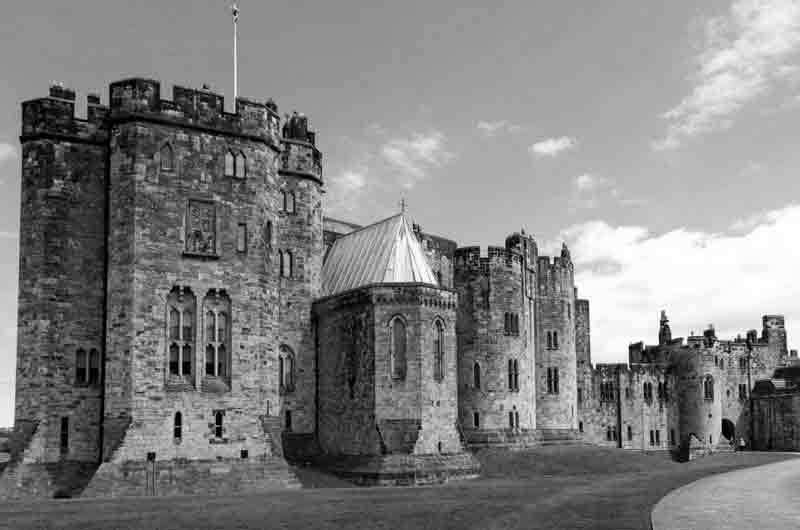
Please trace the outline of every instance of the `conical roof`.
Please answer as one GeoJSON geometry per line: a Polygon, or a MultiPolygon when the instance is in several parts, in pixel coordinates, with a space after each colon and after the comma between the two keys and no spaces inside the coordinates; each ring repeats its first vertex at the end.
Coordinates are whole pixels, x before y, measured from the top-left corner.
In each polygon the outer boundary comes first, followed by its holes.
{"type": "Polygon", "coordinates": [[[370,284],[387,283],[425,283],[434,285],[438,284],[412,228],[405,215],[401,213],[345,235],[334,242],[327,255],[321,271],[321,296],[329,296],[370,284]]]}

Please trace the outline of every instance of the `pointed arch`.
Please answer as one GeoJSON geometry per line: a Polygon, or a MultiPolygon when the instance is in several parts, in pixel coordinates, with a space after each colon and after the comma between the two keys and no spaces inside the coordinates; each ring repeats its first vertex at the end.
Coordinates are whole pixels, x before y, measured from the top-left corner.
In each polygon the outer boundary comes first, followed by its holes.
{"type": "Polygon", "coordinates": [[[390,319],[389,325],[390,341],[390,355],[391,375],[393,379],[405,380],[407,368],[407,329],[405,320],[401,316],[397,315],[390,319]]]}
{"type": "Polygon", "coordinates": [[[235,176],[240,179],[246,178],[247,170],[247,160],[243,152],[239,151],[235,156],[235,176]]]}
{"type": "Polygon", "coordinates": [[[174,171],[175,167],[174,160],[174,152],[172,146],[167,142],[159,149],[160,169],[163,171],[174,171]]]}
{"type": "Polygon", "coordinates": [[[226,150],[224,158],[224,175],[227,177],[234,177],[236,170],[236,158],[233,152],[229,150],[226,150]]]}
{"type": "Polygon", "coordinates": [[[445,333],[444,334],[445,327],[443,321],[439,316],[434,321],[433,329],[434,363],[434,379],[441,382],[444,378],[444,363],[445,333]]]}

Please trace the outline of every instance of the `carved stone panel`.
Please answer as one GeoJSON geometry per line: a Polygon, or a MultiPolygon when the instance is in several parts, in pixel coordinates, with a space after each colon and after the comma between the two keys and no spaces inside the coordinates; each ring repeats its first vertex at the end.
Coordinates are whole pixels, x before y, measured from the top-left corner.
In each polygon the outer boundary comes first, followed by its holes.
{"type": "Polygon", "coordinates": [[[216,215],[214,203],[205,201],[194,200],[190,200],[188,206],[186,228],[186,252],[194,254],[209,255],[216,255],[216,215]]]}

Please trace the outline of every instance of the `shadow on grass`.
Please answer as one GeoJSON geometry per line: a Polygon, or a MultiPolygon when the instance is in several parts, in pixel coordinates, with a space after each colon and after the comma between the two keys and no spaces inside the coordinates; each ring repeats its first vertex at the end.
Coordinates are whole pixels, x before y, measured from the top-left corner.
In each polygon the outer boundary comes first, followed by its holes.
{"type": "Polygon", "coordinates": [[[310,489],[231,497],[139,498],[104,500],[50,501],[33,505],[11,504],[0,506],[0,528],[134,529],[276,528],[317,529],[455,529],[528,528],[645,529],[649,527],[649,515],[653,505],[670,490],[708,475],[788,459],[793,455],[769,453],[742,453],[717,455],[686,463],[673,462],[667,454],[652,454],[581,446],[574,447],[547,447],[517,452],[485,450],[477,455],[484,468],[482,478],[435,487],[399,488],[352,488],[348,483],[309,468],[298,468],[299,479],[310,489]]]}

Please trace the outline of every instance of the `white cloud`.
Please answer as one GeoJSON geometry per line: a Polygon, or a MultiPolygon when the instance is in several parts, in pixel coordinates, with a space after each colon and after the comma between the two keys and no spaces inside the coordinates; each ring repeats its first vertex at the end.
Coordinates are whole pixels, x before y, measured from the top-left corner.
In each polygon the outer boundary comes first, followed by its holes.
{"type": "Polygon", "coordinates": [[[729,15],[709,19],[705,25],[705,46],[696,58],[697,67],[691,78],[694,86],[689,94],[678,105],[662,115],[669,123],[666,135],[653,143],[653,148],[659,150],[676,148],[686,139],[730,126],[737,111],[769,90],[776,81],[794,77],[793,61],[800,46],[800,3],[795,0],[736,0],[731,6],[729,15]]]}
{"type": "MultiPolygon", "coordinates": [[[[761,213],[733,224],[730,231],[714,233],[679,228],[662,234],[653,234],[645,226],[613,226],[603,221],[593,221],[573,226],[563,231],[558,239],[568,241],[576,267],[576,282],[581,296],[589,299],[591,304],[593,361],[626,361],[628,344],[641,340],[656,341],[658,312],[664,308],[670,317],[674,336],[685,336],[692,330],[699,332],[709,323],[715,323],[719,336],[730,337],[752,328],[760,328],[762,314],[778,313],[786,315],[790,343],[795,342],[800,334],[800,283],[794,281],[797,265],[800,261],[800,246],[793,243],[800,228],[800,205],[791,205],[782,209],[761,213]]],[[[543,248],[556,247],[551,243],[543,248]]]]}
{"type": "Polygon", "coordinates": [[[0,142],[0,164],[15,159],[17,155],[17,151],[16,147],[8,143],[0,142]]]}
{"type": "Polygon", "coordinates": [[[574,184],[578,192],[590,192],[595,190],[606,183],[608,179],[587,173],[575,177],[574,184]]]}
{"type": "Polygon", "coordinates": [[[590,173],[586,173],[575,177],[573,181],[574,193],[571,203],[572,209],[591,209],[599,206],[601,202],[611,200],[622,206],[637,206],[647,202],[643,199],[635,198],[626,196],[616,184],[614,180],[590,173]]]}
{"type": "Polygon", "coordinates": [[[577,141],[573,138],[565,136],[549,138],[533,144],[530,148],[531,153],[538,157],[542,157],[547,156],[554,157],[565,151],[573,148],[577,145],[577,141]]]}
{"type": "Polygon", "coordinates": [[[431,170],[441,167],[454,157],[445,147],[445,137],[440,131],[431,131],[427,133],[413,133],[410,137],[396,138],[390,140],[381,147],[381,153],[384,159],[394,171],[399,174],[403,186],[410,189],[419,181],[427,178],[431,170]]]}
{"type": "Polygon", "coordinates": [[[500,120],[496,121],[479,121],[476,125],[477,129],[484,135],[487,137],[493,137],[503,132],[512,133],[518,132],[522,130],[521,126],[512,123],[507,120],[500,120]]]}

